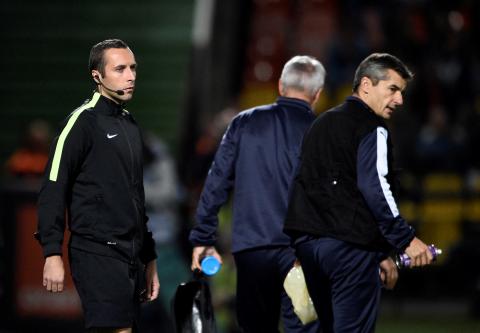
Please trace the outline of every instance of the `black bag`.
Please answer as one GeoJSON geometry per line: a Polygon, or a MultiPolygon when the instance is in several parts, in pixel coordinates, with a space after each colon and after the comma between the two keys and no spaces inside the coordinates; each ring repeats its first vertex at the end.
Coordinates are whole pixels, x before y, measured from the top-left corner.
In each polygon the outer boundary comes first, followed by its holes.
{"type": "Polygon", "coordinates": [[[176,331],[178,333],[217,333],[210,291],[208,284],[204,275],[199,271],[193,272],[193,280],[179,285],[174,296],[172,305],[176,331]]]}

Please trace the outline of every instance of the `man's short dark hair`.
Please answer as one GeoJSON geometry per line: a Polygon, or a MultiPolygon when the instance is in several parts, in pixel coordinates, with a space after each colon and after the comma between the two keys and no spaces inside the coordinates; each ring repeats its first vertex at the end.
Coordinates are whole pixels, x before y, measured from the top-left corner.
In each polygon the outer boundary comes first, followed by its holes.
{"type": "Polygon", "coordinates": [[[372,81],[373,85],[377,85],[379,81],[387,79],[387,70],[390,69],[398,73],[404,80],[408,81],[413,78],[413,74],[405,64],[396,57],[387,53],[373,53],[363,60],[358,67],[355,73],[353,84],[353,92],[358,92],[358,88],[363,77],[368,77],[372,81]]]}
{"type": "Polygon", "coordinates": [[[98,70],[103,77],[105,68],[104,55],[104,51],[108,49],[115,48],[129,48],[126,43],[119,39],[108,39],[94,45],[91,49],[89,59],[89,71],[98,70]]]}

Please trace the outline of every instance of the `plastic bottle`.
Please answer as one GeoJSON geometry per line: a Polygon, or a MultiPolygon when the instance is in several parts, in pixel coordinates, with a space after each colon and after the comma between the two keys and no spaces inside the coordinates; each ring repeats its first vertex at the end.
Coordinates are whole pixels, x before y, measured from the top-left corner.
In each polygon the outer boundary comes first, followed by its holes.
{"type": "Polygon", "coordinates": [[[221,266],[221,264],[219,260],[213,256],[207,256],[201,260],[201,265],[202,271],[205,275],[210,276],[214,275],[220,270],[221,266]]]}
{"type": "MultiPolygon", "coordinates": [[[[406,268],[410,267],[411,263],[411,260],[406,253],[400,253],[402,254],[398,254],[395,258],[395,262],[398,268],[406,268]]],[[[428,246],[433,258],[433,261],[435,261],[438,255],[442,254],[442,250],[436,247],[433,244],[428,246]]]]}

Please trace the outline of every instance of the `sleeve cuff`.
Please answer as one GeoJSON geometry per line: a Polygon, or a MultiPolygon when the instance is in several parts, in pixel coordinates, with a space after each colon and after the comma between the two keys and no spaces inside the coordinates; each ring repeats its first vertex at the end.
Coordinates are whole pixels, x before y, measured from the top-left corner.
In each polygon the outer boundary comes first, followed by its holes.
{"type": "Polygon", "coordinates": [[[143,254],[140,257],[141,262],[146,265],[147,264],[152,261],[158,258],[155,251],[152,252],[143,254]]]}
{"type": "Polygon", "coordinates": [[[196,230],[195,228],[191,230],[189,237],[189,241],[192,246],[214,246],[216,242],[216,239],[215,235],[209,234],[200,230],[196,230]]]}
{"type": "Polygon", "coordinates": [[[413,227],[409,226],[409,230],[410,229],[408,234],[404,239],[403,241],[402,241],[396,246],[398,250],[403,252],[409,245],[415,236],[415,230],[413,227]]]}
{"type": "Polygon", "coordinates": [[[50,256],[57,255],[62,255],[62,244],[60,243],[46,243],[48,244],[43,244],[43,255],[45,258],[50,256]]]}
{"type": "Polygon", "coordinates": [[[149,263],[151,261],[156,259],[157,257],[155,249],[155,242],[153,239],[152,234],[151,232],[147,232],[144,239],[144,243],[142,248],[139,254],[139,257],[142,263],[145,264],[149,263]]]}

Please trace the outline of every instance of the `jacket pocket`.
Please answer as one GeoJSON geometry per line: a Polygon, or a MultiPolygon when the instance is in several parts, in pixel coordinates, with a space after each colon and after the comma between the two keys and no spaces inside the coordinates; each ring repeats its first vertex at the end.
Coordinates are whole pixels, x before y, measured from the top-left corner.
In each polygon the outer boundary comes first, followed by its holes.
{"type": "Polygon", "coordinates": [[[98,229],[98,226],[102,224],[103,216],[102,211],[103,213],[104,201],[103,194],[99,193],[93,195],[86,200],[83,209],[85,210],[84,219],[82,225],[90,229],[90,230],[86,231],[90,234],[94,231],[98,229]]]}
{"type": "Polygon", "coordinates": [[[312,182],[309,186],[308,194],[318,215],[322,217],[322,220],[332,227],[339,231],[337,228],[343,225],[347,225],[351,223],[355,217],[356,206],[356,202],[353,195],[354,189],[348,181],[342,178],[337,174],[332,174],[332,175],[312,182]]]}

